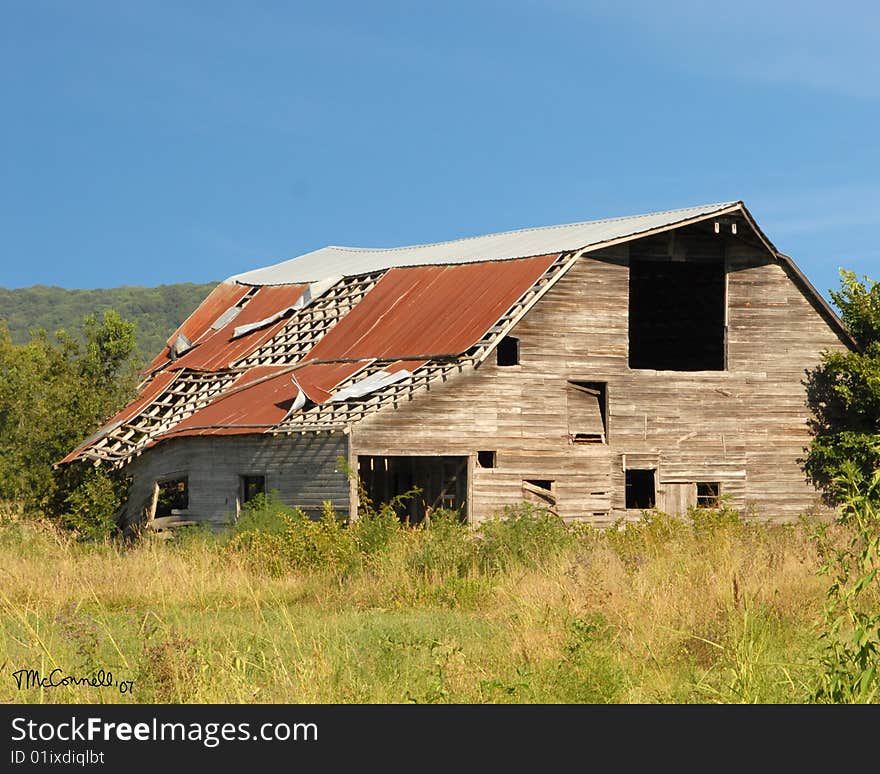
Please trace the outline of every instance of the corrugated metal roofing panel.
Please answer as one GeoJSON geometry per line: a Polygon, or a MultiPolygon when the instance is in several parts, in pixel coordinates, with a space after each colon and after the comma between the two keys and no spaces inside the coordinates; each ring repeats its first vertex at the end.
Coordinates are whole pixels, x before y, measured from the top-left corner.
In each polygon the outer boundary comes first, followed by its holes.
{"type": "Polygon", "coordinates": [[[332,402],[340,402],[364,396],[409,378],[419,368],[428,361],[397,361],[344,388],[329,395],[328,400],[332,402]]]}
{"type": "Polygon", "coordinates": [[[210,403],[176,425],[159,438],[177,437],[191,435],[238,434],[262,432],[280,421],[286,415],[298,393],[289,368],[277,367],[256,367],[245,372],[226,392],[210,403]]]}
{"type": "Polygon", "coordinates": [[[183,334],[190,342],[194,343],[207,332],[211,330],[212,324],[231,307],[235,306],[252,288],[229,282],[224,282],[217,285],[194,311],[168,339],[167,345],[151,363],[146,370],[151,371],[164,365],[168,362],[170,345],[176,339],[179,334],[183,334]]]}
{"type": "Polygon", "coordinates": [[[259,288],[254,295],[247,300],[240,313],[220,330],[206,333],[194,347],[169,365],[171,369],[178,370],[184,368],[209,371],[219,370],[227,367],[272,337],[285,323],[285,319],[279,319],[270,324],[234,338],[236,328],[263,321],[281,311],[292,307],[304,292],[306,285],[279,285],[259,288]]]}
{"type": "Polygon", "coordinates": [[[62,460],[59,464],[70,462],[78,458],[82,453],[112,430],[136,416],[159,396],[178,376],[178,372],[160,372],[146,385],[135,399],[110,419],[94,434],[88,438],[62,460]]]}
{"type": "Polygon", "coordinates": [[[284,419],[293,406],[301,388],[309,399],[317,403],[325,402],[334,387],[365,366],[369,361],[354,363],[313,364],[294,369],[289,366],[260,366],[249,369],[238,378],[226,392],[176,425],[157,439],[195,435],[232,435],[264,432],[284,419]]]}
{"type": "Polygon", "coordinates": [[[479,340],[556,259],[557,254],[504,262],[390,269],[349,313],[327,333],[307,355],[307,359],[387,359],[461,353],[479,340]]]}
{"type": "Polygon", "coordinates": [[[364,248],[329,246],[277,264],[232,276],[227,280],[257,285],[314,281],[332,275],[350,276],[392,267],[457,264],[485,261],[494,261],[575,250],[669,226],[736,206],[741,202],[724,202],[662,212],[570,224],[525,229],[423,245],[389,248],[364,248]]]}

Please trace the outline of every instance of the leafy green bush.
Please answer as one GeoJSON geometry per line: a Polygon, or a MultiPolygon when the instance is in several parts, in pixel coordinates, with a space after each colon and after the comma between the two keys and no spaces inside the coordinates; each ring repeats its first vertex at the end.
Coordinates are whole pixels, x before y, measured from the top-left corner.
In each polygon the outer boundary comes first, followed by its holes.
{"type": "Polygon", "coordinates": [[[679,539],[689,532],[690,527],[684,519],[656,510],[646,510],[641,513],[639,520],[627,522],[620,519],[607,531],[606,538],[607,545],[613,550],[629,569],[634,569],[641,565],[647,558],[662,550],[674,540],[679,539]]]}
{"type": "Polygon", "coordinates": [[[725,531],[735,534],[740,533],[744,525],[741,515],[737,510],[727,503],[723,502],[720,508],[705,508],[692,506],[688,508],[686,516],[692,527],[694,534],[698,538],[702,536],[711,537],[721,531],[725,531]]]}
{"type": "Polygon", "coordinates": [[[376,511],[370,510],[359,514],[357,519],[349,525],[348,530],[357,549],[361,554],[368,556],[376,554],[388,548],[396,538],[403,527],[398,517],[392,508],[384,507],[376,511]]]}
{"type": "Polygon", "coordinates": [[[542,565],[556,557],[574,542],[574,534],[561,518],[531,503],[524,502],[516,506],[506,506],[499,516],[485,521],[478,527],[479,547],[479,563],[482,568],[491,571],[504,571],[515,565],[534,567],[542,565]]]}
{"type": "Polygon", "coordinates": [[[67,495],[65,502],[65,508],[61,518],[62,523],[74,529],[79,535],[89,540],[101,540],[112,534],[117,528],[117,512],[128,490],[130,483],[128,478],[102,468],[90,467],[85,470],[80,484],[67,495]]]}
{"type": "Polygon", "coordinates": [[[75,463],[55,468],[55,464],[94,431],[133,395],[136,375],[133,325],[111,310],[105,313],[100,323],[93,317],[85,317],[81,339],[59,330],[52,340],[45,331],[35,331],[27,344],[14,345],[5,327],[0,322],[0,499],[19,500],[31,511],[40,511],[92,538],[105,536],[113,525],[112,516],[124,490],[123,480],[115,474],[96,472],[91,464],[75,463]]]}
{"type": "Polygon", "coordinates": [[[420,525],[414,528],[412,543],[407,558],[407,564],[410,570],[420,575],[464,576],[475,567],[477,556],[476,546],[471,532],[467,524],[461,521],[459,512],[443,509],[437,509],[420,525]]]}
{"type": "Polygon", "coordinates": [[[852,271],[841,270],[841,290],[831,295],[847,328],[859,345],[859,351],[829,352],[823,354],[822,363],[808,373],[806,381],[808,403],[813,415],[811,427],[814,437],[804,463],[805,472],[811,481],[822,490],[829,501],[835,502],[838,495],[838,482],[848,479],[854,469],[866,483],[875,470],[880,467],[880,284],[866,277],[862,283],[852,271]]]}
{"type": "Polygon", "coordinates": [[[286,507],[274,492],[271,496],[259,498],[246,506],[234,529],[234,533],[227,546],[228,551],[240,557],[249,568],[275,576],[299,569],[323,569],[329,571],[348,571],[356,564],[357,550],[352,533],[345,529],[345,524],[328,502],[319,520],[312,520],[300,509],[286,507]]]}
{"type": "Polygon", "coordinates": [[[816,701],[835,703],[870,703],[880,697],[880,571],[880,469],[875,471],[869,482],[865,483],[863,474],[855,464],[845,465],[835,483],[842,500],[838,523],[847,530],[847,539],[841,547],[828,540],[827,530],[818,532],[819,548],[828,559],[818,572],[832,577],[824,610],[824,628],[820,638],[823,646],[820,662],[820,678],[813,697],[816,701]]]}

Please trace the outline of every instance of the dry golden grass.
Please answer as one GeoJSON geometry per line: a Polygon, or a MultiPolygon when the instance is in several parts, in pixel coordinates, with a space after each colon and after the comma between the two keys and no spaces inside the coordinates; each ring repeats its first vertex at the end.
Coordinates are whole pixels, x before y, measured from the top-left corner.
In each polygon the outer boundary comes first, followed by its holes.
{"type": "MultiPolygon", "coordinates": [[[[819,562],[809,523],[782,527],[704,516],[701,521],[658,518],[618,531],[580,530],[563,544],[548,545],[534,562],[508,562],[499,570],[475,563],[452,568],[418,557],[444,555],[450,543],[431,554],[431,531],[397,533],[384,549],[342,569],[295,569],[279,574],[260,571],[249,556],[213,538],[195,538],[178,543],[147,539],[132,547],[76,544],[45,525],[7,517],[0,531],[0,700],[7,702],[465,702],[804,702],[815,680],[818,629],[826,582],[816,575],[819,562]],[[133,684],[130,692],[86,686],[18,689],[12,675],[19,669],[37,669],[47,675],[54,667],[81,677],[100,667],[133,684]]],[[[466,550],[472,539],[464,532],[443,538],[466,550]]]]}

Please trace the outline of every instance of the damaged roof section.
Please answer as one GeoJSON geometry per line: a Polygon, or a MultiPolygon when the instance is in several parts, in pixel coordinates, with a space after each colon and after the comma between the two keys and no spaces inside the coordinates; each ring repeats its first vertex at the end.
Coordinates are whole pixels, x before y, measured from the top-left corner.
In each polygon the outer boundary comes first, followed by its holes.
{"type": "Polygon", "coordinates": [[[197,308],[167,340],[167,346],[154,358],[145,371],[152,372],[166,365],[171,356],[170,352],[173,344],[182,334],[190,343],[198,341],[204,334],[211,330],[213,324],[224,314],[228,314],[230,309],[235,309],[237,304],[253,289],[244,285],[227,282],[223,282],[216,286],[197,308]]]}
{"type": "MultiPolygon", "coordinates": [[[[188,368],[194,370],[215,371],[227,368],[269,339],[284,325],[284,317],[289,314],[306,289],[306,285],[280,285],[259,288],[240,300],[240,311],[228,322],[218,329],[210,328],[197,340],[193,342],[192,348],[166,366],[172,369],[188,368]]],[[[224,318],[229,316],[228,310],[223,313],[224,318]]]]}
{"type": "Polygon", "coordinates": [[[146,385],[142,388],[138,396],[119,412],[108,420],[105,425],[84,441],[60,462],[67,463],[85,454],[89,449],[130,420],[138,415],[166,390],[169,385],[180,375],[175,372],[162,372],[155,377],[146,385]]]}
{"type": "Polygon", "coordinates": [[[395,269],[379,275],[298,285],[240,286],[243,292],[223,291],[206,299],[208,310],[192,316],[170,341],[192,334],[191,345],[175,358],[167,350],[144,394],[126,409],[123,425],[115,426],[102,441],[72,453],[65,461],[81,457],[122,463],[157,443],[174,437],[292,431],[305,426],[340,428],[349,419],[377,408],[376,398],[418,388],[448,371],[451,365],[471,361],[467,352],[478,343],[488,346],[500,330],[499,321],[513,322],[512,312],[519,311],[544,279],[560,272],[566,262],[556,254],[503,262],[395,269]]]}
{"type": "Polygon", "coordinates": [[[331,398],[332,392],[337,385],[365,367],[369,361],[351,363],[338,363],[305,365],[301,367],[263,366],[252,367],[243,373],[209,404],[158,436],[156,440],[190,435],[231,435],[261,432],[276,426],[292,411],[300,409],[308,402],[319,404],[331,398]]]}

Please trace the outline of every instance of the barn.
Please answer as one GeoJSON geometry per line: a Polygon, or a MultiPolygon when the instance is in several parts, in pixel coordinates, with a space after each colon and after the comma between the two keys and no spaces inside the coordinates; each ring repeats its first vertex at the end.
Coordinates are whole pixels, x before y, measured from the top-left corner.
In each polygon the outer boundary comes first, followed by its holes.
{"type": "Polygon", "coordinates": [[[453,508],[474,523],[524,499],[543,505],[564,518],[606,525],[653,507],[680,514],[691,505],[714,506],[722,498],[760,518],[787,522],[820,505],[798,462],[809,440],[803,378],[824,352],[854,346],[839,318],[791,260],[776,249],[741,201],[640,215],[508,232],[438,243],[382,249],[326,247],[282,263],[233,276],[218,285],[171,337],[146,370],[138,397],[65,458],[124,468],[132,483],[122,518],[125,524],[229,523],[256,493],[276,491],[282,500],[317,515],[328,500],[342,514],[357,518],[357,476],[374,501],[384,501],[417,485],[422,492],[400,514],[415,524],[434,508],[453,508]]]}

